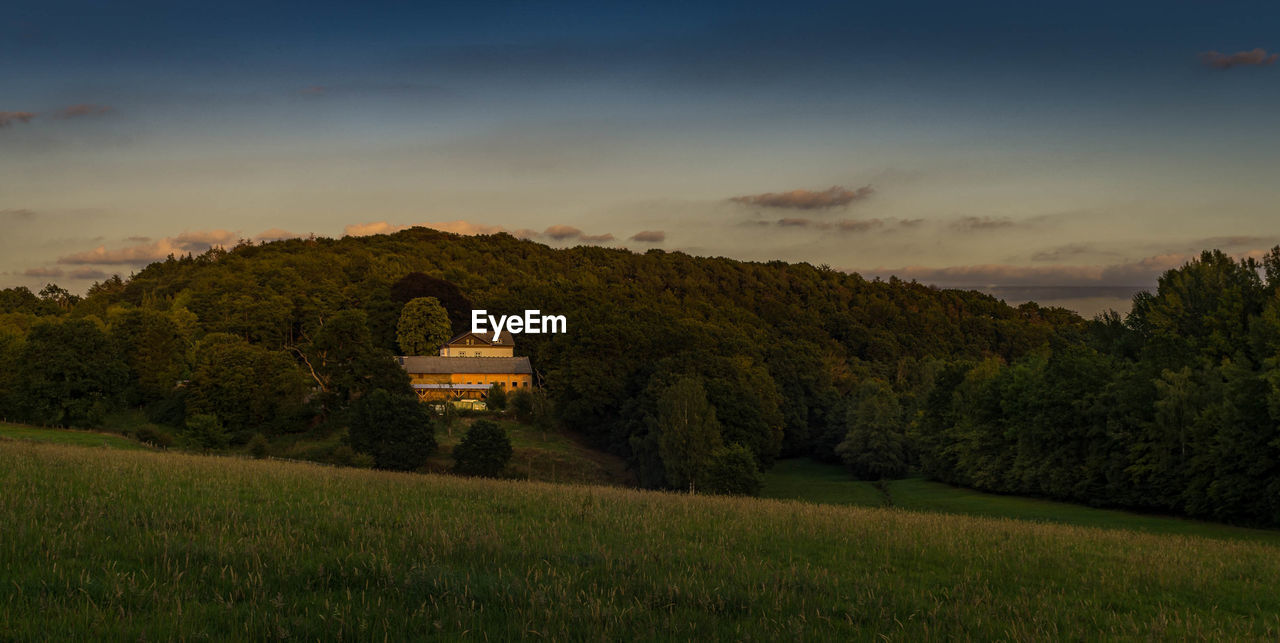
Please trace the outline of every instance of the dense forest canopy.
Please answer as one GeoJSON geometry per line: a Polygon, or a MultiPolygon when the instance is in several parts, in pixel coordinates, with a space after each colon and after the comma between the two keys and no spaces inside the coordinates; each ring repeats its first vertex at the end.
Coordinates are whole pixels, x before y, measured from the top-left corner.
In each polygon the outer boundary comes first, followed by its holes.
{"type": "Polygon", "coordinates": [[[933,477],[988,489],[1187,512],[1231,521],[1276,522],[1277,509],[1256,499],[1275,482],[1275,428],[1280,412],[1280,304],[1275,303],[1280,261],[1237,262],[1217,252],[1163,276],[1156,294],[1140,296],[1126,319],[1113,314],[1088,323],[1069,311],[1026,304],[1014,308],[978,292],[939,289],[901,280],[879,281],[807,264],[755,263],[653,250],[642,254],[596,247],[557,249],[503,235],[469,237],[416,228],[390,235],[252,243],[151,264],[127,280],[110,279],[79,298],[53,286],[38,295],[17,288],[0,293],[0,386],[4,415],[47,424],[86,425],[120,405],[145,408],[158,421],[181,427],[187,413],[216,414],[235,440],[348,423],[350,406],[377,389],[407,395],[407,380],[389,357],[397,350],[397,323],[406,301],[431,296],[445,306],[455,331],[464,330],[472,306],[507,315],[533,308],[569,318],[567,335],[519,335],[516,351],[530,356],[546,393],[548,420],[628,459],[646,486],[669,484],[660,451],[660,401],[669,389],[691,376],[702,383],[725,445],[745,447],[763,469],[779,457],[803,455],[844,462],[861,475],[895,475],[914,467],[933,477]]]}

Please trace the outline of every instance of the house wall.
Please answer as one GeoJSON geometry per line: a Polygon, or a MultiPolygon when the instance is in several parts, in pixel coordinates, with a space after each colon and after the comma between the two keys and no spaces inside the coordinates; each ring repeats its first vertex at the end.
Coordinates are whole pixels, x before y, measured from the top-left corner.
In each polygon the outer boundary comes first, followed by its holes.
{"type": "MultiPolygon", "coordinates": [[[[520,390],[529,390],[533,387],[532,376],[528,374],[489,374],[467,373],[437,374],[410,374],[412,384],[451,384],[455,385],[478,384],[488,387],[496,383],[508,391],[520,390]]],[[[479,399],[485,395],[485,391],[472,390],[462,391],[451,391],[447,389],[435,389],[421,390],[416,391],[422,401],[461,397],[479,399]]]]}
{"type": "Polygon", "coordinates": [[[462,344],[455,345],[446,345],[441,348],[439,354],[446,357],[514,357],[514,350],[512,346],[467,345],[462,344]]]}

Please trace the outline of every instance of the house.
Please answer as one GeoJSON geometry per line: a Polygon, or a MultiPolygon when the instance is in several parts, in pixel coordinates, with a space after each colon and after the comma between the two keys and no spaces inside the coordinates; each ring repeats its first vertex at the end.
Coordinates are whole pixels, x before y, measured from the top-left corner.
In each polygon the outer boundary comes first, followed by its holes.
{"type": "Polygon", "coordinates": [[[460,334],[450,339],[440,348],[439,355],[443,357],[514,357],[514,340],[511,332],[503,331],[499,336],[497,341],[494,341],[492,335],[470,332],[460,334]]]}
{"type": "Polygon", "coordinates": [[[529,390],[533,387],[533,371],[528,357],[514,357],[514,342],[510,333],[504,333],[494,342],[492,337],[468,332],[454,337],[443,345],[438,356],[405,356],[396,358],[410,376],[412,385],[420,401],[427,402],[450,400],[481,400],[495,383],[508,391],[529,390]]]}

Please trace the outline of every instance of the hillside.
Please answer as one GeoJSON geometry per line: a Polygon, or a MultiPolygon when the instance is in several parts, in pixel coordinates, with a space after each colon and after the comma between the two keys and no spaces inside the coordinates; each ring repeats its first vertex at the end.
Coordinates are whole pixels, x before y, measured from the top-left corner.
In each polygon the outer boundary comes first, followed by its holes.
{"type": "Polygon", "coordinates": [[[368,386],[393,387],[372,351],[397,352],[396,323],[406,300],[430,294],[445,304],[456,332],[466,328],[472,307],[503,315],[533,309],[568,317],[567,335],[520,335],[516,351],[529,356],[550,397],[551,421],[584,437],[591,445],[627,459],[645,487],[667,484],[656,446],[656,397],[678,377],[699,376],[717,413],[725,442],[745,445],[764,469],[781,455],[811,454],[832,460],[847,431],[845,419],[850,394],[867,378],[888,378],[906,401],[923,396],[938,360],[1015,359],[1059,341],[1077,341],[1084,322],[1070,312],[1028,305],[1015,309],[981,293],[934,289],[901,281],[879,282],[809,264],[755,263],[653,250],[645,253],[585,246],[562,250],[504,235],[465,237],[417,227],[393,235],[278,241],[153,263],[128,279],[101,282],[82,300],[46,301],[14,290],[0,299],[0,367],[35,362],[33,374],[0,375],[0,402],[8,416],[46,425],[96,426],[104,412],[121,405],[146,408],[153,421],[182,426],[188,413],[216,414],[238,445],[260,432],[270,436],[297,432],[335,417],[368,386]],[[105,334],[82,324],[47,329],[38,322],[49,319],[85,320],[106,329],[105,334]],[[366,352],[335,359],[333,347],[368,344],[366,352]],[[87,353],[101,357],[71,374],[64,371],[87,353]],[[191,382],[185,390],[173,390],[174,381],[191,382]],[[307,392],[319,386],[327,393],[318,397],[307,392]]]}
{"type": "Polygon", "coordinates": [[[483,481],[222,458],[0,442],[0,521],[7,526],[0,544],[0,638],[381,638],[384,633],[500,639],[531,638],[875,639],[879,634],[908,640],[1121,638],[1274,639],[1280,635],[1280,549],[1259,544],[976,518],[760,500],[712,498],[597,487],[483,481]]]}

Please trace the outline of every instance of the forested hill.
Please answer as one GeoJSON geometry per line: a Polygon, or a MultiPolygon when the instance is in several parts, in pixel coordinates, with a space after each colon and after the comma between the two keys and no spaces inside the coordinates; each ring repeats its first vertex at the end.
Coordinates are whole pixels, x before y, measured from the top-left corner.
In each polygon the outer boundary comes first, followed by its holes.
{"type": "MultiPolygon", "coordinates": [[[[416,227],[393,235],[279,241],[153,263],[128,280],[98,283],[82,301],[55,292],[42,298],[10,290],[3,297],[8,354],[18,360],[21,341],[37,315],[95,319],[122,351],[125,370],[97,386],[118,389],[92,392],[92,400],[74,409],[11,398],[30,419],[62,423],[89,422],[93,410],[122,399],[131,404],[158,405],[169,393],[161,382],[189,378],[200,366],[207,336],[240,338],[254,351],[271,351],[275,364],[289,363],[305,386],[305,359],[327,321],[339,310],[362,309],[373,344],[389,352],[397,350],[395,328],[401,306],[410,298],[430,293],[445,304],[458,331],[468,322],[467,305],[509,315],[530,309],[568,316],[567,335],[519,335],[516,350],[529,355],[545,382],[557,423],[633,460],[646,483],[661,484],[663,477],[652,428],[656,393],[680,375],[701,376],[727,442],[746,444],[765,467],[779,455],[813,453],[830,458],[846,434],[846,399],[861,381],[879,377],[908,401],[925,389],[939,360],[1016,359],[1056,342],[1080,342],[1086,323],[1069,311],[1026,305],[1014,308],[981,293],[938,289],[896,280],[882,282],[807,264],[754,263],[653,250],[643,254],[597,247],[558,249],[504,235],[466,237],[416,227]]],[[[275,423],[274,432],[305,427],[308,411],[283,402],[276,408],[266,402],[260,416],[275,423]]],[[[297,394],[293,376],[281,376],[280,396],[297,394]]]]}

